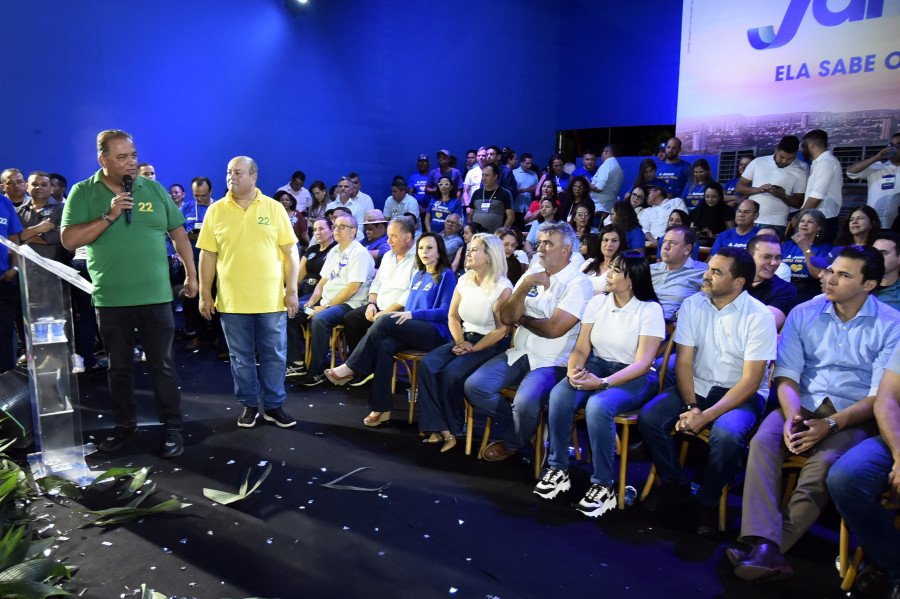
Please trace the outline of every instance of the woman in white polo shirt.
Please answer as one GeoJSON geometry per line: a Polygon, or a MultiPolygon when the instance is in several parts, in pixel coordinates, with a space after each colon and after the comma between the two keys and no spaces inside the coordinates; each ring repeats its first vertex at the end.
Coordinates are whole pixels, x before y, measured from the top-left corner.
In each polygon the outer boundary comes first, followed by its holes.
{"type": "Polygon", "coordinates": [[[552,389],[549,401],[549,425],[550,449],[547,468],[533,492],[549,500],[571,487],[567,470],[574,412],[583,406],[592,451],[594,471],[590,488],[575,508],[590,517],[597,517],[617,505],[613,471],[616,433],[614,419],[616,415],[638,409],[651,398],[657,389],[658,379],[651,366],[665,334],[663,311],[653,289],[648,263],[642,252],[631,250],[616,257],[609,272],[607,283],[608,295],[595,295],[586,306],[579,336],[568,362],[567,376],[552,389]]]}
{"type": "Polygon", "coordinates": [[[442,443],[441,452],[449,451],[457,444],[456,436],[462,429],[463,400],[465,379],[482,364],[508,348],[509,327],[504,326],[499,319],[499,308],[512,294],[512,285],[506,276],[507,264],[502,242],[496,235],[480,233],[473,236],[465,257],[465,274],[459,279],[451,302],[448,320],[452,341],[431,351],[419,364],[419,431],[431,433],[424,443],[442,443]]]}

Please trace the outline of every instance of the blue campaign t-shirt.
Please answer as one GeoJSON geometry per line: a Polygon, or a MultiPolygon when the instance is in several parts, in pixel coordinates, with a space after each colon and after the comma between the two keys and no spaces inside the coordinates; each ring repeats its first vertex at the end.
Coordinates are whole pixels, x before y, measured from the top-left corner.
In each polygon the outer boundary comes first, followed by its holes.
{"type": "Polygon", "coordinates": [[[419,270],[413,275],[408,299],[406,305],[406,310],[410,312],[413,318],[432,323],[444,339],[449,340],[451,337],[447,323],[450,304],[455,290],[457,279],[449,269],[444,269],[440,276],[440,280],[436,282],[431,274],[423,270],[419,270]]]}
{"type": "Polygon", "coordinates": [[[674,164],[670,164],[664,161],[658,162],[656,178],[662,179],[666,186],[667,193],[677,198],[689,181],[692,174],[692,164],[680,159],[674,164]]]}
{"type": "MultiPolygon", "coordinates": [[[[5,195],[0,195],[0,235],[7,238],[12,235],[21,233],[23,229],[17,213],[13,204],[5,195]]],[[[8,250],[6,246],[0,245],[0,273],[6,272],[9,268],[8,250]]]]}
{"type": "Polygon", "coordinates": [[[737,229],[733,227],[724,231],[716,237],[710,252],[710,256],[717,254],[722,248],[729,247],[733,247],[745,249],[750,241],[759,231],[760,227],[755,225],[748,234],[742,235],[738,234],[737,229]]]}
{"type": "Polygon", "coordinates": [[[730,180],[723,185],[723,190],[725,195],[734,195],[736,187],[741,177],[736,177],[730,180]]]}
{"type": "Polygon", "coordinates": [[[683,189],[680,197],[683,199],[689,211],[690,211],[699,206],[704,200],[705,192],[707,188],[707,184],[703,183],[698,184],[688,183],[683,189]]]}
{"type": "Polygon", "coordinates": [[[454,213],[462,217],[462,206],[460,200],[456,198],[451,198],[449,202],[445,204],[442,200],[432,199],[428,207],[428,212],[431,216],[430,226],[432,231],[438,233],[443,232],[446,220],[449,215],[454,213]]]}
{"type": "Polygon", "coordinates": [[[593,172],[591,172],[586,169],[582,165],[573,170],[570,177],[582,176],[586,178],[590,182],[597,171],[599,167],[595,168],[593,172]]]}
{"type": "Polygon", "coordinates": [[[428,204],[429,198],[425,192],[425,188],[429,177],[428,173],[422,174],[417,172],[409,176],[408,181],[408,186],[415,190],[414,196],[421,208],[426,208],[428,204]]]}

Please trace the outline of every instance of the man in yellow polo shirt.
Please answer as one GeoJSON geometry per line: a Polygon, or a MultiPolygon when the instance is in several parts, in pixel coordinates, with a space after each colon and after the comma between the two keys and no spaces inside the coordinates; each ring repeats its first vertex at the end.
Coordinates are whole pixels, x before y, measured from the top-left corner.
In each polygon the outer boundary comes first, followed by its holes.
{"type": "Polygon", "coordinates": [[[218,310],[229,351],[236,396],[244,407],[237,423],[240,428],[254,427],[262,403],[263,418],[281,427],[291,427],[297,423],[282,409],[285,398],[286,345],[287,317],[293,317],[297,310],[299,266],[296,237],[283,206],[257,189],[258,166],[252,158],[238,155],[228,163],[226,180],[228,191],[223,199],[212,204],[208,210],[197,243],[200,250],[200,312],[207,320],[218,310]],[[211,297],[214,279],[217,284],[216,298],[211,297]],[[260,361],[258,374],[255,355],[258,351],[260,361]]]}

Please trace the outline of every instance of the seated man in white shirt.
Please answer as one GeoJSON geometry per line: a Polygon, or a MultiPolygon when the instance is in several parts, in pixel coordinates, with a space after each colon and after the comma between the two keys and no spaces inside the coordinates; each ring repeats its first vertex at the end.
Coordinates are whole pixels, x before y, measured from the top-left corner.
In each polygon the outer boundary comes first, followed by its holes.
{"type": "Polygon", "coordinates": [[[639,216],[639,222],[645,233],[647,240],[655,243],[657,239],[664,235],[670,214],[673,210],[677,209],[687,212],[687,208],[682,198],[667,199],[665,182],[660,179],[654,179],[646,185],[648,190],[647,205],[641,212],[639,216]]]}
{"type": "Polygon", "coordinates": [[[307,386],[314,386],[325,382],[325,363],[333,328],[342,323],[344,315],[351,310],[364,304],[375,273],[374,260],[367,250],[356,240],[357,222],[353,216],[342,215],[335,218],[334,238],[338,245],[330,250],[321,269],[322,276],[303,310],[309,319],[311,343],[311,358],[308,372],[299,383],[307,386]]]}
{"type": "Polygon", "coordinates": [[[710,536],[718,534],[718,502],[724,486],[730,482],[746,449],[748,438],[762,412],[765,401],[760,391],[767,362],[775,358],[776,330],[773,315],[765,306],[746,292],[755,278],[755,265],[752,257],[743,249],[726,248],[710,259],[700,292],[688,298],[681,306],[674,338],[677,348],[675,369],[676,386],[669,388],[645,405],[639,413],[638,425],[662,482],[643,503],[648,510],[655,511],[686,504],[691,500],[691,484],[678,460],[671,435],[673,431],[693,436],[710,427],[709,456],[696,500],[698,511],[698,534],[710,536]]]}
{"type": "Polygon", "coordinates": [[[540,414],[552,388],[565,375],[568,357],[578,336],[582,314],[592,295],[591,283],[570,259],[573,253],[578,253],[578,242],[573,229],[566,223],[548,222],[541,225],[538,235],[538,253],[540,257],[519,280],[510,298],[501,306],[500,317],[506,326],[519,325],[513,341],[513,347],[485,363],[468,378],[465,384],[465,395],[476,408],[489,414],[495,424],[505,429],[505,439],[488,444],[483,453],[484,460],[497,461],[507,459],[523,447],[536,428],[540,414]],[[518,389],[512,405],[499,394],[502,388],[517,385],[518,389]]]}

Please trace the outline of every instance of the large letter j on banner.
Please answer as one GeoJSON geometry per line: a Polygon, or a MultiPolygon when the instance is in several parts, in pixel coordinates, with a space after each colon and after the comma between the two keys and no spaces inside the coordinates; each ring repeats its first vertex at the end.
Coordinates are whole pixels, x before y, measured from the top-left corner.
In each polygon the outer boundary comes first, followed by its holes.
{"type": "Polygon", "coordinates": [[[813,4],[813,16],[820,25],[830,27],[838,25],[848,21],[855,21],[878,18],[882,16],[884,0],[850,0],[845,8],[836,12],[831,11],[827,5],[827,0],[791,0],[777,33],[772,25],[749,29],[747,33],[749,42],[752,47],[759,50],[779,48],[789,43],[795,36],[810,4],[813,4]]]}

